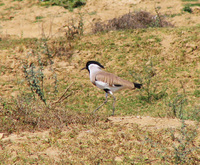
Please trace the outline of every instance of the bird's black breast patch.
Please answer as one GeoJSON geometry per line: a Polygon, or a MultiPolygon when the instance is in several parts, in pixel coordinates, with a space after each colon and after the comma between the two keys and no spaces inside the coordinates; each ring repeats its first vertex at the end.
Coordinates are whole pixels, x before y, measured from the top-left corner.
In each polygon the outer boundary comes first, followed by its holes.
{"type": "Polygon", "coordinates": [[[121,87],[123,85],[118,84],[114,84],[115,87],[121,87]]]}
{"type": "Polygon", "coordinates": [[[110,90],[108,89],[102,89],[107,93],[109,93],[110,90]]]}

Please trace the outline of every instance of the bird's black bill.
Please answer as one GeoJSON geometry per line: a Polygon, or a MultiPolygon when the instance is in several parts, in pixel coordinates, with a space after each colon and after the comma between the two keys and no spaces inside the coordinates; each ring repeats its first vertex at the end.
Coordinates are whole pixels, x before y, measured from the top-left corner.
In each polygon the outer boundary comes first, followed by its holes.
{"type": "Polygon", "coordinates": [[[87,68],[85,67],[81,69],[81,71],[87,68]]]}

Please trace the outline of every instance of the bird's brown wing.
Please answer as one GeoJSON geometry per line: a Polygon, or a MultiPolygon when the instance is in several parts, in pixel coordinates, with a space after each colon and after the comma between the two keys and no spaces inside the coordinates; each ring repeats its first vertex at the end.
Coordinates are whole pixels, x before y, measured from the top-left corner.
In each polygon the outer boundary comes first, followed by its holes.
{"type": "Polygon", "coordinates": [[[133,83],[123,79],[111,73],[110,73],[103,71],[98,73],[97,72],[95,79],[97,81],[101,81],[106,83],[110,85],[108,86],[122,86],[126,88],[134,88],[134,84],[133,83]]]}

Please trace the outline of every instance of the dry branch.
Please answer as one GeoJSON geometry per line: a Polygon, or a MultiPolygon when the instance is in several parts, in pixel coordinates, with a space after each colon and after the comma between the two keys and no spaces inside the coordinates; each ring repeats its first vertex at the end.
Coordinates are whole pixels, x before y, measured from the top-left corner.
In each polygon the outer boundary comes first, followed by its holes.
{"type": "Polygon", "coordinates": [[[66,89],[62,96],[56,101],[55,101],[50,105],[54,105],[63,101],[68,98],[68,97],[72,95],[73,92],[72,92],[66,96],[65,95],[68,91],[70,87],[75,83],[73,81],[66,89]]]}

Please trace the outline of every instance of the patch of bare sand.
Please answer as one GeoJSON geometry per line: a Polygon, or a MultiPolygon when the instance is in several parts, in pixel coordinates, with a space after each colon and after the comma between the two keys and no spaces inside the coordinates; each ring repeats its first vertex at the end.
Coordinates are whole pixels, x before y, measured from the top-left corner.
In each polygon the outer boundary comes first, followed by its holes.
{"type": "MultiPolygon", "coordinates": [[[[134,124],[138,124],[139,126],[139,127],[147,129],[147,128],[152,129],[161,129],[172,128],[176,128],[181,127],[182,123],[181,120],[177,119],[163,118],[155,118],[147,116],[148,117],[142,116],[126,116],[124,117],[109,117],[108,120],[114,123],[121,124],[121,125],[134,124]]],[[[186,120],[185,123],[187,125],[191,126],[195,126],[195,122],[193,121],[186,120]]]]}
{"type": "Polygon", "coordinates": [[[182,13],[184,3],[182,1],[164,0],[155,0],[151,1],[145,0],[109,0],[111,1],[103,0],[88,0],[85,6],[82,7],[71,12],[59,6],[46,7],[40,6],[36,0],[31,2],[27,0],[21,1],[4,0],[3,3],[6,4],[0,7],[1,20],[1,27],[0,32],[4,35],[11,35],[21,37],[33,37],[40,38],[44,34],[51,37],[58,36],[63,36],[65,29],[65,25],[69,24],[70,20],[76,21],[78,17],[80,17],[79,13],[81,13],[84,25],[84,32],[86,33],[91,32],[91,28],[94,23],[98,21],[104,21],[118,17],[129,12],[144,10],[156,14],[155,7],[160,7],[159,12],[163,15],[176,26],[193,26],[200,23],[199,12],[194,12],[193,14],[187,13],[182,13]],[[174,15],[174,17],[166,17],[171,15],[174,15]]]}
{"type": "Polygon", "coordinates": [[[118,16],[127,13],[130,9],[130,5],[139,3],[142,0],[117,1],[111,0],[113,1],[98,0],[100,1],[92,0],[88,0],[86,5],[80,9],[76,9],[72,12],[63,8],[58,6],[46,7],[39,6],[36,2],[31,5],[27,5],[28,1],[19,2],[13,3],[12,0],[8,0],[3,2],[6,4],[2,7],[2,13],[4,21],[1,22],[1,32],[2,34],[18,36],[19,37],[33,37],[40,38],[44,34],[47,36],[58,36],[63,35],[64,28],[66,24],[67,24],[72,20],[77,20],[79,13],[82,13],[85,30],[83,31],[87,32],[91,31],[91,25],[94,21],[99,20],[104,21],[118,16]],[[6,11],[10,8],[9,12],[6,11]]]}
{"type": "MultiPolygon", "coordinates": [[[[119,117],[111,116],[113,117],[108,117],[108,121],[114,124],[119,124],[125,126],[132,127],[132,124],[136,124],[141,128],[147,130],[156,130],[172,128],[179,128],[182,126],[182,122],[180,119],[164,118],[156,118],[148,116],[127,116],[119,117]]],[[[30,133],[32,132],[25,132],[18,134],[4,135],[3,133],[0,134],[0,138],[3,142],[7,141],[21,143],[19,142],[27,141],[31,138],[39,138],[44,140],[46,139],[47,141],[49,136],[49,132],[48,130],[46,131],[30,133]]],[[[86,131],[80,132],[78,138],[82,139],[84,137],[94,132],[96,130],[88,130],[86,131]]],[[[185,120],[184,123],[189,126],[194,126],[195,128],[196,124],[195,121],[185,120]]],[[[64,134],[69,131],[67,127],[65,131],[65,129],[61,132],[64,133],[64,134]]],[[[47,153],[49,153],[51,156],[51,150],[48,150],[47,153]]]]}

